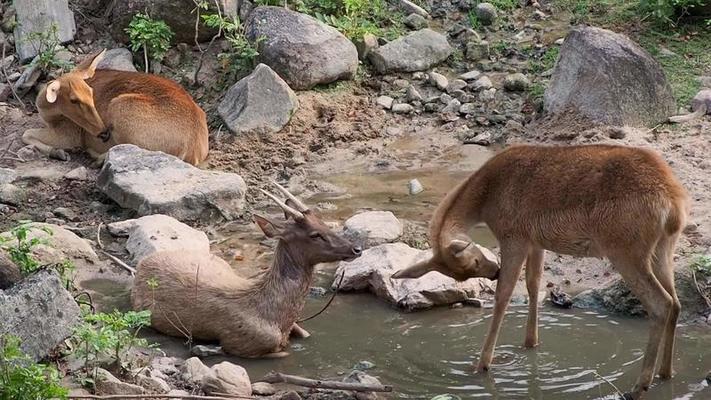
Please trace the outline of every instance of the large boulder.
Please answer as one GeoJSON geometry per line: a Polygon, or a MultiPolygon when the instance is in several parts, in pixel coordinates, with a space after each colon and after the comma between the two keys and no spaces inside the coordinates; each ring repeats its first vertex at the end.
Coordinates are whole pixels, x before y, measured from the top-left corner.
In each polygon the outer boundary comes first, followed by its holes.
{"type": "Polygon", "coordinates": [[[337,269],[332,287],[336,288],[341,276],[345,272],[341,290],[368,290],[391,303],[409,310],[421,309],[439,305],[445,305],[463,301],[470,298],[476,298],[482,290],[490,288],[487,280],[479,278],[474,278],[463,282],[459,282],[438,272],[431,272],[417,279],[391,279],[392,274],[415,263],[431,257],[431,252],[412,248],[402,243],[380,245],[364,251],[361,257],[351,262],[340,262],[337,269]]]}
{"type": "Polygon", "coordinates": [[[131,255],[133,264],[137,265],[144,257],[159,251],[181,250],[191,253],[208,254],[210,250],[209,240],[204,232],[192,228],[171,217],[159,214],[155,214],[135,219],[108,224],[109,231],[115,236],[127,236],[126,248],[131,255]]]}
{"type": "Polygon", "coordinates": [[[234,219],[243,210],[246,186],[242,178],[236,174],[201,170],[173,156],[162,152],[145,150],[134,145],[125,144],[112,147],[109,152],[97,179],[97,184],[100,190],[123,207],[135,210],[139,215],[162,214],[169,215],[179,220],[200,221],[208,223],[228,219],[234,219]]]}
{"type": "Polygon", "coordinates": [[[283,7],[261,6],[254,9],[246,21],[246,35],[252,41],[260,40],[258,61],[268,65],[294,89],[305,90],[320,84],[330,83],[342,79],[352,79],[357,71],[358,61],[358,53],[354,44],[334,28],[327,25],[310,16],[289,10],[283,7]]]}
{"type": "Polygon", "coordinates": [[[106,51],[103,58],[97,65],[97,69],[103,69],[124,71],[133,72],[137,71],[133,62],[133,55],[129,49],[125,48],[114,48],[106,51]]]}
{"type": "Polygon", "coordinates": [[[231,131],[236,134],[251,133],[271,133],[280,131],[290,120],[298,105],[298,101],[295,94],[282,78],[268,66],[260,63],[251,74],[234,84],[228,91],[218,107],[218,113],[231,131]]]}
{"type": "Polygon", "coordinates": [[[68,0],[15,0],[12,2],[16,11],[17,24],[14,30],[16,53],[20,61],[26,61],[38,55],[38,51],[41,47],[39,39],[33,36],[39,33],[43,34],[49,32],[52,26],[56,26],[56,39],[61,43],[72,41],[76,32],[76,27],[73,14],[68,5],[68,0]]]}
{"type": "Polygon", "coordinates": [[[385,243],[394,242],[402,236],[404,228],[402,223],[391,211],[367,211],[355,215],[344,222],[344,235],[367,248],[385,243]]]}
{"type": "Polygon", "coordinates": [[[453,51],[445,36],[430,29],[422,29],[393,41],[370,52],[368,58],[378,71],[382,74],[397,72],[410,72],[427,70],[448,58],[453,51]]]}
{"type": "Polygon", "coordinates": [[[675,112],[676,107],[670,86],[660,65],[641,47],[625,36],[608,30],[592,27],[577,27],[571,30],[560,49],[560,55],[553,72],[551,83],[545,93],[545,107],[548,113],[557,114],[572,111],[596,123],[623,126],[653,126],[664,121],[675,112]]]}
{"type": "Polygon", "coordinates": [[[202,380],[202,388],[205,393],[210,394],[222,394],[238,396],[252,396],[252,391],[251,382],[246,370],[242,367],[225,361],[215,365],[211,369],[211,374],[206,374],[202,380]]]}
{"type": "Polygon", "coordinates": [[[42,270],[21,281],[7,291],[0,291],[0,336],[7,334],[18,337],[21,342],[21,349],[35,360],[43,359],[55,348],[71,335],[75,326],[80,323],[80,308],[66,289],[56,272],[51,270],[42,270]]]}

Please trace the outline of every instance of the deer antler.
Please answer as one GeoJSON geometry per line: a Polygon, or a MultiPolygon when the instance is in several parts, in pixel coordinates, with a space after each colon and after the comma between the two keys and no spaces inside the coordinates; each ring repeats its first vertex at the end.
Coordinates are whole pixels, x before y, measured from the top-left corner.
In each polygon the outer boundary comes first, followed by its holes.
{"type": "Polygon", "coordinates": [[[309,210],[309,207],[305,205],[302,201],[292,194],[285,188],[279,184],[272,180],[272,184],[276,186],[286,197],[294,202],[298,210],[302,212],[305,212],[309,210]]]}
{"type": "Polygon", "coordinates": [[[260,191],[270,198],[278,205],[287,213],[291,215],[295,220],[300,220],[305,218],[302,212],[294,209],[289,206],[274,195],[264,190],[260,189],[260,191]]]}

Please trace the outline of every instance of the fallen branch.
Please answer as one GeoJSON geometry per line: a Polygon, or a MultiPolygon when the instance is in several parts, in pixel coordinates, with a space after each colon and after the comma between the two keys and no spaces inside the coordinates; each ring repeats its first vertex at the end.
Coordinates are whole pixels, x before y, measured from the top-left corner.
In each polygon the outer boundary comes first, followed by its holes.
{"type": "Polygon", "coordinates": [[[103,225],[103,222],[100,222],[97,228],[96,239],[98,245],[101,250],[105,249],[101,241],[101,229],[103,225]]]}
{"type": "Polygon", "coordinates": [[[114,262],[129,272],[134,276],[135,276],[136,272],[135,268],[128,266],[128,265],[118,258],[109,253],[104,250],[100,250],[102,254],[103,254],[108,257],[114,262]]]}
{"type": "Polygon", "coordinates": [[[71,399],[88,399],[109,400],[114,399],[118,400],[127,399],[172,399],[201,400],[218,400],[241,399],[255,399],[255,397],[251,396],[226,395],[214,396],[188,395],[149,394],[139,394],[135,395],[71,395],[66,398],[71,399]]]}
{"type": "Polygon", "coordinates": [[[593,371],[594,376],[599,379],[603,381],[612,387],[622,399],[626,398],[624,392],[623,392],[610,381],[601,375],[596,371],[593,371]]]}
{"type": "Polygon", "coordinates": [[[329,389],[344,390],[360,392],[392,392],[392,386],[386,385],[380,385],[356,383],[347,382],[329,381],[316,380],[297,376],[272,372],[260,380],[261,382],[274,383],[286,383],[305,387],[314,388],[329,389]]]}

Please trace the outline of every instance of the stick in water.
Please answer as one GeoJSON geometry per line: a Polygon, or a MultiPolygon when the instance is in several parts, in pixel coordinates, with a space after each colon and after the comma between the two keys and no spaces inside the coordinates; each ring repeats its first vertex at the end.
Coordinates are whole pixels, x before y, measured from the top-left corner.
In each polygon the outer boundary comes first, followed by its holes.
{"type": "Polygon", "coordinates": [[[290,375],[272,372],[259,381],[270,383],[287,383],[305,387],[314,388],[328,389],[345,390],[361,392],[392,392],[392,386],[386,385],[380,385],[357,383],[330,381],[317,380],[290,375]]]}

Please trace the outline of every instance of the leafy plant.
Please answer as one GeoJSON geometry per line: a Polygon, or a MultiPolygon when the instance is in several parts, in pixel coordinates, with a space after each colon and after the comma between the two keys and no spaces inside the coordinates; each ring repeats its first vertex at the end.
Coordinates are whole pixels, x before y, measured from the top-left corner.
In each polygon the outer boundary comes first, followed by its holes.
{"type": "Polygon", "coordinates": [[[131,51],[138,51],[142,48],[144,55],[145,71],[148,72],[149,58],[154,61],[159,62],[164,56],[170,47],[170,42],[174,36],[173,32],[167,24],[161,20],[153,20],[149,15],[139,13],[134,16],[125,30],[129,35],[131,51]]]}
{"type": "Polygon", "coordinates": [[[697,273],[706,275],[711,276],[711,255],[701,255],[696,258],[690,265],[690,267],[693,271],[697,273]]]}
{"type": "Polygon", "coordinates": [[[66,399],[68,395],[68,390],[60,386],[60,377],[58,371],[50,366],[36,363],[20,349],[20,339],[10,336],[0,336],[0,400],[33,400],[56,399],[66,399]]]}
{"type": "MultiPolygon", "coordinates": [[[[11,259],[18,267],[23,276],[27,276],[36,271],[41,267],[40,262],[33,257],[32,251],[37,245],[47,244],[46,240],[42,238],[36,237],[29,238],[29,234],[32,228],[31,222],[24,222],[11,229],[10,233],[13,239],[9,239],[0,237],[0,243],[3,249],[7,251],[11,259]],[[12,243],[13,241],[17,243],[8,245],[8,243],[12,243]]],[[[52,231],[45,227],[41,228],[41,230],[52,236],[52,231]]]]}
{"type": "Polygon", "coordinates": [[[472,29],[477,30],[481,28],[481,24],[479,20],[475,10],[471,9],[468,13],[468,18],[470,25],[472,29]]]}
{"type": "Polygon", "coordinates": [[[73,67],[72,63],[57,59],[57,51],[64,49],[58,37],[58,27],[56,23],[52,23],[46,32],[30,32],[24,40],[32,45],[37,54],[37,58],[33,63],[46,73],[58,69],[64,71],[68,71],[73,67]]]}
{"type": "Polygon", "coordinates": [[[215,14],[208,14],[202,16],[205,25],[212,28],[221,28],[227,41],[231,48],[229,52],[218,55],[223,67],[231,78],[241,71],[250,70],[254,65],[254,61],[259,54],[258,49],[259,43],[265,39],[260,37],[254,43],[249,41],[245,34],[244,26],[237,16],[230,18],[215,14]]]}
{"type": "Polygon", "coordinates": [[[680,18],[682,18],[688,14],[690,10],[696,7],[705,5],[709,0],[640,0],[640,6],[641,10],[658,23],[665,25],[670,25],[675,26],[680,18]]]}
{"type": "Polygon", "coordinates": [[[529,61],[529,70],[534,73],[541,73],[549,70],[553,68],[558,57],[559,53],[559,47],[553,46],[547,49],[545,53],[537,60],[533,60],[529,61]]]}

